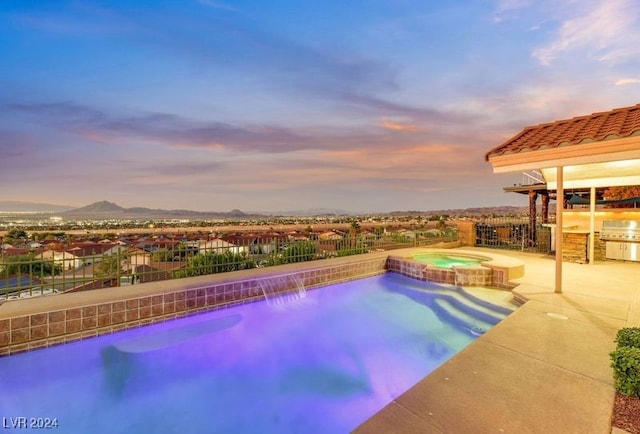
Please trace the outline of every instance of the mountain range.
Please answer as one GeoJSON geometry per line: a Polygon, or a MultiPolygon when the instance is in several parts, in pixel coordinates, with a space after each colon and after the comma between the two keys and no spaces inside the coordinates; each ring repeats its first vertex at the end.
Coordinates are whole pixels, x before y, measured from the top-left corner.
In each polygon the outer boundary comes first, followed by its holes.
{"type": "Polygon", "coordinates": [[[71,206],[56,205],[45,203],[38,203],[22,201],[0,201],[0,212],[9,213],[59,213],[69,211],[75,208],[71,206]]]}
{"type": "MultiPolygon", "coordinates": [[[[205,212],[180,209],[169,210],[140,207],[125,208],[108,201],[101,201],[79,208],[68,206],[16,201],[0,201],[0,213],[55,213],[70,218],[94,218],[105,219],[109,218],[126,219],[160,218],[203,219],[240,219],[263,218],[277,216],[301,216],[352,215],[353,213],[339,209],[318,208],[305,210],[274,212],[246,212],[236,209],[226,212],[205,212]]],[[[528,208],[512,206],[498,206],[477,208],[437,210],[429,211],[397,211],[379,214],[395,215],[400,216],[426,214],[472,215],[485,214],[523,214],[528,212],[528,208]]]]}
{"type": "Polygon", "coordinates": [[[207,212],[179,209],[170,210],[141,207],[124,208],[110,201],[99,201],[83,207],[77,208],[69,206],[21,201],[0,201],[0,213],[13,214],[23,213],[27,214],[53,213],[62,215],[71,218],[130,218],[134,219],[147,218],[213,218],[228,219],[261,218],[272,216],[305,216],[328,215],[349,215],[348,211],[336,209],[318,208],[303,210],[276,212],[246,212],[236,209],[226,212],[213,211],[207,212]]]}
{"type": "Polygon", "coordinates": [[[121,218],[210,218],[233,219],[239,219],[257,217],[263,217],[263,215],[246,213],[236,209],[226,212],[204,212],[181,209],[166,210],[164,209],[154,209],[143,207],[124,208],[112,202],[106,201],[100,201],[86,206],[66,211],[64,215],[68,217],[121,218]]]}

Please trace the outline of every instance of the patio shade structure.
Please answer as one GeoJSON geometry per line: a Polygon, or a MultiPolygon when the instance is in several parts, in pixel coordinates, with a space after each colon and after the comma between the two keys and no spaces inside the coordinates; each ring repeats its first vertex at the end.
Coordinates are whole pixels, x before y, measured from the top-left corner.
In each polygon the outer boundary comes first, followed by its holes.
{"type": "MultiPolygon", "coordinates": [[[[556,208],[556,255],[555,292],[562,293],[562,220],[564,189],[591,188],[590,215],[590,247],[594,246],[595,206],[595,189],[604,187],[640,185],[640,103],[633,106],[527,127],[504,143],[492,149],[485,155],[485,159],[492,165],[494,173],[519,172],[538,170],[542,173],[549,190],[556,190],[558,201],[556,208]]],[[[593,259],[593,251],[589,257],[593,259]]]]}

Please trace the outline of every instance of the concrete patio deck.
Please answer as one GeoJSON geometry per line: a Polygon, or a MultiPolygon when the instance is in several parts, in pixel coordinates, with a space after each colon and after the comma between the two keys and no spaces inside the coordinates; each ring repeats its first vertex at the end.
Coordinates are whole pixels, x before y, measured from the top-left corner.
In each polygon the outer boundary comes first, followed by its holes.
{"type": "Polygon", "coordinates": [[[356,429],[358,433],[610,433],[612,409],[615,393],[608,354],[616,347],[613,341],[619,327],[640,326],[640,264],[616,261],[599,262],[593,265],[585,264],[563,263],[563,294],[554,294],[555,261],[553,257],[527,253],[500,251],[503,255],[517,257],[525,262],[525,276],[514,281],[520,285],[513,290],[514,295],[528,301],[514,313],[356,429]]]}

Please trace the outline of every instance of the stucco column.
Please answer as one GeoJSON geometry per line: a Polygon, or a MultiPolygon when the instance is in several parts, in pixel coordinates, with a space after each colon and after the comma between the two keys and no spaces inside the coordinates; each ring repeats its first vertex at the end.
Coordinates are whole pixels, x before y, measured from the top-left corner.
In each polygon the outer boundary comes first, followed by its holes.
{"type": "Polygon", "coordinates": [[[563,170],[563,166],[558,166],[556,169],[557,173],[556,214],[556,239],[555,243],[556,245],[555,268],[555,293],[562,293],[562,270],[563,248],[563,215],[564,203],[563,170]]]}
{"type": "Polygon", "coordinates": [[[595,262],[594,253],[595,255],[595,217],[596,195],[596,191],[595,187],[591,187],[590,192],[590,220],[589,243],[589,264],[594,264],[595,262]]]}

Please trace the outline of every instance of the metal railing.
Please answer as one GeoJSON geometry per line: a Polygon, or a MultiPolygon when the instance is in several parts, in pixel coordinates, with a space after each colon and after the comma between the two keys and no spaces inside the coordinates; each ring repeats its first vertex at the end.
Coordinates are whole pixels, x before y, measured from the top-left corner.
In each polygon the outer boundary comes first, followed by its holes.
{"type": "Polygon", "coordinates": [[[544,253],[548,253],[552,251],[551,237],[551,226],[536,223],[532,231],[528,217],[505,217],[503,218],[493,218],[482,220],[476,224],[476,240],[475,245],[479,247],[486,247],[511,250],[515,250],[544,253]]]}
{"type": "Polygon", "coordinates": [[[0,254],[0,303],[5,301],[94,289],[126,286],[149,282],[285,264],[367,253],[368,252],[429,245],[459,239],[457,226],[448,226],[443,228],[399,233],[348,236],[337,239],[313,239],[291,240],[284,237],[266,237],[244,238],[233,243],[219,240],[175,243],[173,247],[167,248],[166,243],[148,244],[141,247],[120,246],[100,253],[79,256],[67,251],[33,251],[25,255],[0,254]]]}

